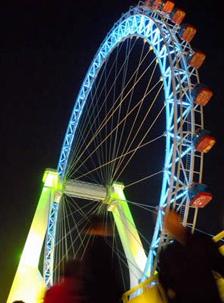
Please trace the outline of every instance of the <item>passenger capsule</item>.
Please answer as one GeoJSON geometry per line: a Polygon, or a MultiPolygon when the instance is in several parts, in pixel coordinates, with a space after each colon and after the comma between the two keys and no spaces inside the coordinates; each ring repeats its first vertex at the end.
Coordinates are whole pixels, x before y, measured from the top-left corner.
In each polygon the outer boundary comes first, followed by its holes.
{"type": "Polygon", "coordinates": [[[202,65],[206,57],[205,53],[204,53],[200,51],[195,51],[193,54],[188,57],[188,64],[193,67],[197,69],[199,69],[202,65]]]}
{"type": "Polygon", "coordinates": [[[197,84],[192,91],[192,95],[194,103],[198,104],[199,105],[205,106],[210,100],[212,98],[213,94],[212,90],[210,89],[206,86],[202,84],[197,84]]]}

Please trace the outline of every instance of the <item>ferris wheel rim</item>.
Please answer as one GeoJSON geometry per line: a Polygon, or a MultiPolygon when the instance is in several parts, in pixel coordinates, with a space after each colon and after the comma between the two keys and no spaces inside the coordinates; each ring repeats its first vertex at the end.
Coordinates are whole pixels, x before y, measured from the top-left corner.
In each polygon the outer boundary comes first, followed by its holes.
{"type": "MultiPolygon", "coordinates": [[[[142,14],[142,8],[136,7],[122,17],[114,26],[108,34],[102,43],[95,56],[90,66],[85,78],[83,82],[78,96],[75,103],[66,133],[58,165],[58,171],[59,175],[63,178],[65,174],[67,163],[69,156],[75,132],[75,128],[78,124],[80,116],[81,118],[82,111],[91,88],[90,80],[95,81],[97,74],[101,68],[104,62],[104,60],[122,40],[124,37],[120,37],[113,46],[105,44],[110,40],[112,41],[112,37],[121,24],[123,25],[131,20],[136,21],[136,18],[144,19],[147,20],[147,24],[156,24],[156,30],[160,27],[156,22],[159,15],[155,15],[152,11],[149,15],[142,14]],[[109,50],[104,58],[103,54],[104,53],[109,46],[109,50]],[[88,91],[89,87],[87,86],[88,82],[90,85],[90,90],[88,91]],[[93,71],[95,70],[95,76],[93,71]],[[76,119],[73,119],[75,115],[76,119]]],[[[171,156],[170,161],[172,158],[172,166],[171,176],[165,176],[165,169],[164,171],[162,188],[166,188],[169,180],[173,179],[175,173],[174,171],[177,164],[176,159],[177,158],[176,153],[171,155],[166,153],[166,159],[167,159],[171,156]]],[[[152,41],[148,41],[149,38],[145,35],[138,32],[139,28],[136,23],[136,32],[129,32],[128,34],[124,32],[125,39],[131,36],[138,36],[143,39],[146,39],[149,44],[152,45],[152,41]]],[[[158,55],[158,52],[156,55],[155,43],[154,46],[154,52],[156,56],[159,61],[161,74],[162,74],[161,66],[165,64],[158,55]]],[[[172,139],[170,136],[166,136],[166,148],[170,147],[172,139]]],[[[171,67],[170,75],[174,73],[171,59],[169,62],[169,67],[171,67]]],[[[168,102],[167,100],[168,98],[166,92],[165,93],[166,107],[168,102]]],[[[175,92],[176,90],[176,85],[177,84],[173,83],[174,86],[172,91],[175,92]]],[[[177,136],[177,132],[175,132],[175,126],[174,129],[174,140],[177,136]]],[[[167,165],[169,161],[165,160],[165,168],[167,165]]],[[[167,51],[167,59],[171,53],[168,52],[167,51]]],[[[160,199],[159,207],[163,205],[160,199]]],[[[54,211],[54,217],[57,212],[57,208],[54,211]]],[[[174,78],[170,78],[169,82],[172,82],[174,78]]],[[[157,226],[161,224],[157,219],[157,226]]],[[[55,225],[56,221],[51,224],[55,225]]],[[[46,278],[49,279],[49,274],[46,278]]],[[[192,149],[190,153],[193,153],[192,149]]],[[[167,125],[167,119],[166,122],[167,125]]]]}

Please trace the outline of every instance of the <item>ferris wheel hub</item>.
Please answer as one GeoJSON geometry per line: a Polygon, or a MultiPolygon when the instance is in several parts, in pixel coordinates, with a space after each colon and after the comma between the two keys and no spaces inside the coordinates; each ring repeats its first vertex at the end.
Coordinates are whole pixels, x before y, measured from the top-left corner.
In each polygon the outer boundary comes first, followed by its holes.
{"type": "Polygon", "coordinates": [[[77,198],[95,201],[101,201],[105,200],[107,195],[107,191],[105,187],[102,185],[76,180],[69,180],[65,182],[63,193],[71,197],[75,197],[77,198]]]}

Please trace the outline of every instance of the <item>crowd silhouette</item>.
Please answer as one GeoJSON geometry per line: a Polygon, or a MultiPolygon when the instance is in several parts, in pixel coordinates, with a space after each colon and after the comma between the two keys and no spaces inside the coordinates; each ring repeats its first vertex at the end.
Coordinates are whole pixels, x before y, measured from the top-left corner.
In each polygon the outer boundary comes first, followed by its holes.
{"type": "Polygon", "coordinates": [[[46,291],[44,298],[44,303],[80,303],[84,302],[83,286],[82,277],[83,276],[82,269],[82,264],[80,261],[76,260],[70,260],[66,262],[63,273],[61,279],[58,283],[55,284],[46,291]]]}
{"type": "Polygon", "coordinates": [[[66,264],[65,269],[60,281],[47,290],[44,297],[44,303],[105,303],[118,303],[121,299],[123,292],[122,283],[119,272],[119,266],[116,254],[112,254],[112,249],[108,243],[108,238],[112,236],[112,226],[109,220],[105,225],[105,217],[102,215],[95,215],[89,218],[90,223],[85,232],[85,236],[88,238],[87,241],[88,245],[82,260],[69,260],[66,264]]]}
{"type": "Polygon", "coordinates": [[[170,243],[161,250],[158,264],[159,280],[164,289],[168,299],[168,302],[177,303],[221,303],[221,301],[215,277],[215,274],[224,277],[224,259],[219,250],[215,242],[209,237],[205,235],[196,233],[192,234],[189,230],[182,225],[182,219],[179,214],[171,210],[167,212],[164,218],[164,229],[171,239],[170,243]]]}
{"type": "MultiPolygon", "coordinates": [[[[224,258],[221,254],[215,242],[209,237],[202,234],[192,234],[187,228],[182,225],[182,219],[180,215],[172,210],[168,210],[164,217],[164,229],[169,239],[168,244],[162,248],[159,254],[157,267],[159,282],[163,289],[168,303],[222,303],[217,286],[216,276],[224,277],[224,258]]],[[[111,248],[109,238],[112,237],[112,225],[110,221],[105,224],[105,218],[100,215],[95,215],[88,219],[90,223],[85,232],[87,239],[88,246],[82,259],[72,259],[67,261],[59,282],[50,287],[45,293],[43,303],[118,303],[122,301],[122,296],[124,290],[119,269],[118,258],[111,248]]],[[[12,303],[26,303],[19,300],[12,303]]]]}

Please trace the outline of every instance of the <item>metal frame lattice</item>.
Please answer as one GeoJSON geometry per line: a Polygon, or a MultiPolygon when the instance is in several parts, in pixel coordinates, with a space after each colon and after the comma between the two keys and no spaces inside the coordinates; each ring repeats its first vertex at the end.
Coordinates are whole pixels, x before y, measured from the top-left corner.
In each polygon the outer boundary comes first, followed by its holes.
{"type": "Polygon", "coordinates": [[[53,273],[54,249],[55,241],[56,225],[58,212],[59,204],[58,202],[51,202],[50,209],[49,219],[48,224],[47,234],[45,246],[44,263],[44,267],[43,274],[45,283],[47,287],[50,287],[53,283],[53,278],[52,271],[53,273]]]}

